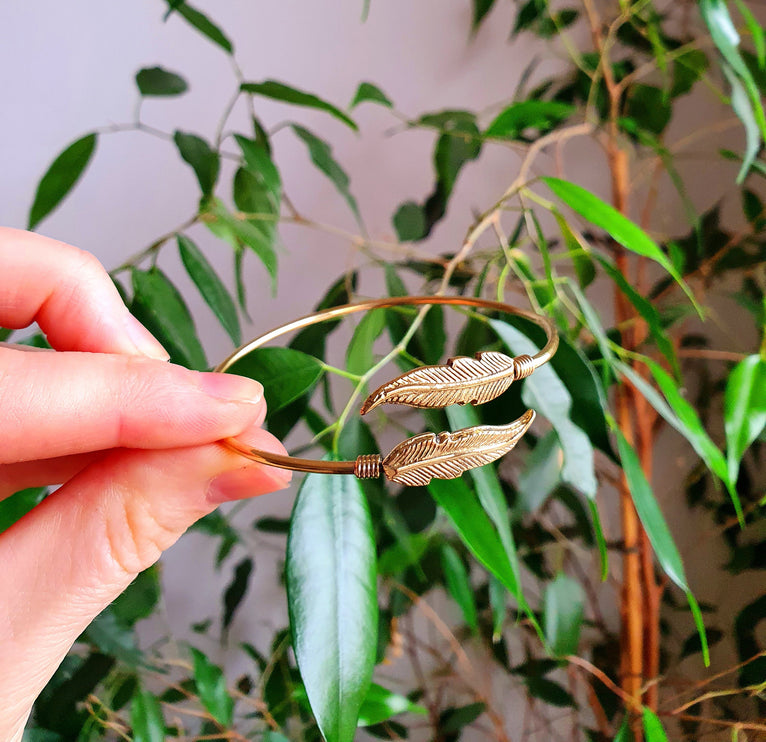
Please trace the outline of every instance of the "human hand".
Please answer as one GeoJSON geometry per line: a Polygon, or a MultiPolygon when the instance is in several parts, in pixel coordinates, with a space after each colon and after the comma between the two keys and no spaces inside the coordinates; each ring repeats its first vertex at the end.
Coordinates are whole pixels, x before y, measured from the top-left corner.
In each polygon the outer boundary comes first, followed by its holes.
{"type": "Polygon", "coordinates": [[[96,616],[194,522],[223,502],[286,488],[292,473],[250,462],[215,442],[233,435],[259,448],[284,453],[281,443],[260,428],[266,412],[261,385],[254,381],[231,375],[193,372],[165,362],[168,354],[128,312],[107,274],[94,257],[73,247],[22,231],[0,228],[0,327],[21,328],[36,320],[56,352],[0,347],[0,407],[3,419],[0,452],[0,500],[25,487],[64,484],[0,537],[0,739],[17,742],[35,699],[79,635],[96,616]]]}

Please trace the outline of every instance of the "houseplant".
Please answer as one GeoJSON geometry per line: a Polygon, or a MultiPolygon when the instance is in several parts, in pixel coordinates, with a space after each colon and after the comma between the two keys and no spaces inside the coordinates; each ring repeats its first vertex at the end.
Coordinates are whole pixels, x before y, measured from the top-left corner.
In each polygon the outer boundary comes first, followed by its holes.
{"type": "MultiPolygon", "coordinates": [[[[358,249],[358,265],[315,298],[323,307],[353,299],[360,279],[379,274],[389,294],[444,291],[518,297],[556,320],[563,343],[551,366],[510,390],[500,403],[388,421],[409,433],[507,421],[524,402],[546,420],[523,445],[515,469],[489,466],[462,479],[396,492],[379,484],[306,477],[300,488],[290,528],[286,573],[289,598],[300,621],[275,634],[270,647],[242,646],[253,668],[240,678],[227,678],[197,646],[178,658],[131,644],[134,625],[155,610],[161,585],[156,568],[146,572],[90,629],[38,703],[30,739],[192,736],[205,739],[279,737],[351,739],[360,712],[369,732],[392,738],[424,726],[435,739],[455,738],[471,724],[501,739],[517,737],[566,709],[568,726],[584,738],[689,736],[762,732],[764,665],[756,628],[766,609],[762,594],[737,605],[697,605],[679,553],[650,483],[663,454],[656,441],[667,425],[685,437],[698,456],[686,477],[688,507],[707,518],[706,538],[730,549],[729,571],[759,569],[763,562],[759,523],[763,492],[754,463],[764,422],[763,355],[710,346],[694,317],[710,315],[719,285],[736,294],[757,331],[763,331],[762,204],[756,192],[764,168],[757,158],[766,125],[759,100],[764,78],[764,33],[746,5],[628,2],[560,8],[534,0],[519,5],[512,36],[535,34],[542,49],[567,54],[571,65],[551,79],[536,78],[534,69],[501,106],[482,112],[399,113],[379,86],[363,82],[347,109],[284,82],[243,80],[212,141],[194,133],[153,131],[139,118],[123,126],[168,140],[195,175],[201,196],[192,221],[171,230],[111,272],[135,314],[162,340],[177,362],[201,369],[209,364],[180,295],[158,264],[162,251],[177,250],[191,278],[235,344],[248,299],[241,283],[230,293],[189,233],[198,224],[215,233],[238,267],[255,258],[274,275],[279,222],[328,228],[294,208],[271,151],[269,130],[254,114],[251,130],[227,134],[226,120],[236,102],[270,99],[322,111],[352,130],[357,105],[391,108],[393,121],[434,132],[434,189],[420,201],[408,200],[391,216],[397,242],[368,235],[347,177],[330,147],[299,122],[289,127],[360,223],[358,233],[341,235],[358,249]],[[493,148],[521,147],[522,163],[505,192],[463,220],[466,235],[443,254],[427,241],[446,213],[461,170],[491,161],[493,148]],[[717,207],[699,215],[684,182],[682,156],[687,145],[704,146],[706,157],[737,160],[716,199],[741,197],[743,219],[734,229],[722,224],[717,207]],[[679,104],[702,91],[719,96],[745,132],[745,146],[723,154],[702,128],[665,141],[679,104]],[[583,140],[603,147],[603,175],[613,194],[605,201],[572,181],[567,164],[573,144],[583,140]],[[504,713],[504,699],[488,696],[475,653],[528,707],[521,725],[504,713]],[[410,661],[413,681],[367,687],[373,667],[400,655],[410,661]],[[667,197],[662,178],[668,178],[688,217],[685,229],[664,235],[658,215],[667,197]],[[619,583],[620,633],[602,616],[602,576],[619,583]],[[737,657],[715,671],[702,669],[714,641],[734,643],[737,657]],[[460,626],[452,626],[429,604],[441,585],[459,609],[460,626]],[[621,507],[615,523],[600,515],[612,490],[621,507]],[[351,551],[332,529],[359,529],[351,551]],[[417,622],[425,620],[441,637],[435,646],[417,622]],[[230,181],[222,179],[221,161],[237,162],[230,181]],[[317,625],[316,602],[331,615],[330,623],[317,625]],[[314,663],[320,644],[336,662],[314,663]],[[368,568],[349,581],[349,564],[368,568]],[[332,585],[350,583],[342,599],[332,585]]],[[[349,331],[347,353],[333,351],[334,325],[298,335],[287,349],[254,356],[251,371],[266,383],[270,429],[282,437],[308,430],[315,449],[342,456],[376,448],[384,420],[369,428],[352,413],[370,373],[387,352],[404,367],[494,347],[522,353],[541,339],[527,326],[471,312],[455,319],[433,309],[425,314],[371,313],[349,331]]],[[[221,627],[227,630],[246,591],[254,562],[236,514],[218,513],[197,526],[220,542],[219,563],[233,574],[222,599],[221,627]]],[[[88,167],[101,132],[93,132],[66,148],[42,178],[29,216],[32,229],[57,205],[88,167]]],[[[224,53],[235,57],[231,38],[213,20],[184,2],[167,6],[224,53]]],[[[140,96],[181,95],[187,87],[181,74],[153,66],[135,75],[140,96]]],[[[496,3],[476,1],[473,31],[494,20],[496,3]]],[[[24,492],[13,499],[16,513],[44,493],[24,492]]],[[[266,518],[256,528],[284,530],[284,522],[266,518]]],[[[212,637],[220,627],[197,626],[212,637]]]]}

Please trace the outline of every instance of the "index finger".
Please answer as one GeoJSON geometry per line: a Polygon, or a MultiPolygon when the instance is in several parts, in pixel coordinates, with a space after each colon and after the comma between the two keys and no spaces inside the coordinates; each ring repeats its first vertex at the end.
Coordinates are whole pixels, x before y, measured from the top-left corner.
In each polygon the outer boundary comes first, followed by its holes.
{"type": "Polygon", "coordinates": [[[70,350],[138,355],[167,360],[168,354],[159,343],[128,311],[108,274],[93,255],[70,245],[32,233],[9,228],[0,228],[0,326],[18,329],[37,321],[52,346],[58,350],[70,350]]]}

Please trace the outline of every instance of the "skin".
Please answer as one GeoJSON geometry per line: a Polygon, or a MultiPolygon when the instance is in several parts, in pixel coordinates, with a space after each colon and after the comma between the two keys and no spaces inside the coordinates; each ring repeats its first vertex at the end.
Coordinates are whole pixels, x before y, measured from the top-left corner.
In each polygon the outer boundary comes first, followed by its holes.
{"type": "Polygon", "coordinates": [[[0,345],[0,409],[2,413],[0,456],[0,500],[25,487],[58,484],[63,486],[0,537],[0,740],[19,741],[34,701],[81,632],[144,569],[150,566],[190,525],[223,502],[287,488],[292,473],[251,462],[227,450],[217,441],[232,436],[263,449],[285,454],[282,444],[260,428],[266,412],[262,388],[257,382],[230,375],[198,373],[167,363],[167,352],[128,312],[104,269],[92,255],[68,245],[22,231],[0,228],[0,327],[23,328],[36,320],[55,351],[36,351],[0,345]]]}

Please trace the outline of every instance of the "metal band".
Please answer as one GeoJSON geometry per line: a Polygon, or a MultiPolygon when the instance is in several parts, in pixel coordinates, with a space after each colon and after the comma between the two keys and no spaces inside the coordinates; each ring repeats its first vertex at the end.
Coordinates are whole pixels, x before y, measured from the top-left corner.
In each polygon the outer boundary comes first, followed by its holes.
{"type": "MultiPolygon", "coordinates": [[[[354,474],[360,478],[377,477],[381,469],[390,480],[408,484],[427,483],[432,477],[451,478],[470,468],[488,463],[510,450],[531,424],[535,414],[529,410],[523,417],[506,426],[480,426],[453,433],[427,434],[412,437],[400,444],[383,460],[378,454],[362,454],[354,461],[324,461],[292,457],[255,449],[234,439],[227,439],[223,444],[242,455],[257,462],[286,469],[313,473],[354,474]],[[418,459],[424,455],[428,461],[418,459]]],[[[503,380],[494,385],[503,392],[511,382],[528,376],[537,368],[550,360],[558,346],[558,335],[552,322],[545,317],[501,302],[469,297],[435,296],[406,296],[369,300],[335,307],[313,313],[279,326],[243,345],[217,366],[215,371],[224,372],[250,352],[285,334],[321,322],[339,318],[354,313],[401,306],[434,305],[466,306],[487,309],[524,318],[540,326],[546,333],[547,343],[535,356],[519,356],[504,363],[502,354],[478,354],[476,359],[451,359],[446,366],[417,368],[411,375],[428,376],[428,370],[450,374],[456,379],[450,383],[454,393],[461,394],[461,375],[470,374],[471,366],[496,362],[494,356],[499,356],[505,369],[494,374],[503,380]]],[[[403,374],[371,394],[362,410],[363,414],[379,404],[389,402],[421,407],[442,407],[444,403],[404,401],[392,388],[407,381],[408,374],[403,374]]],[[[445,393],[434,383],[434,393],[425,397],[443,398],[445,393]]],[[[488,400],[482,400],[472,399],[472,403],[488,400]]]]}

